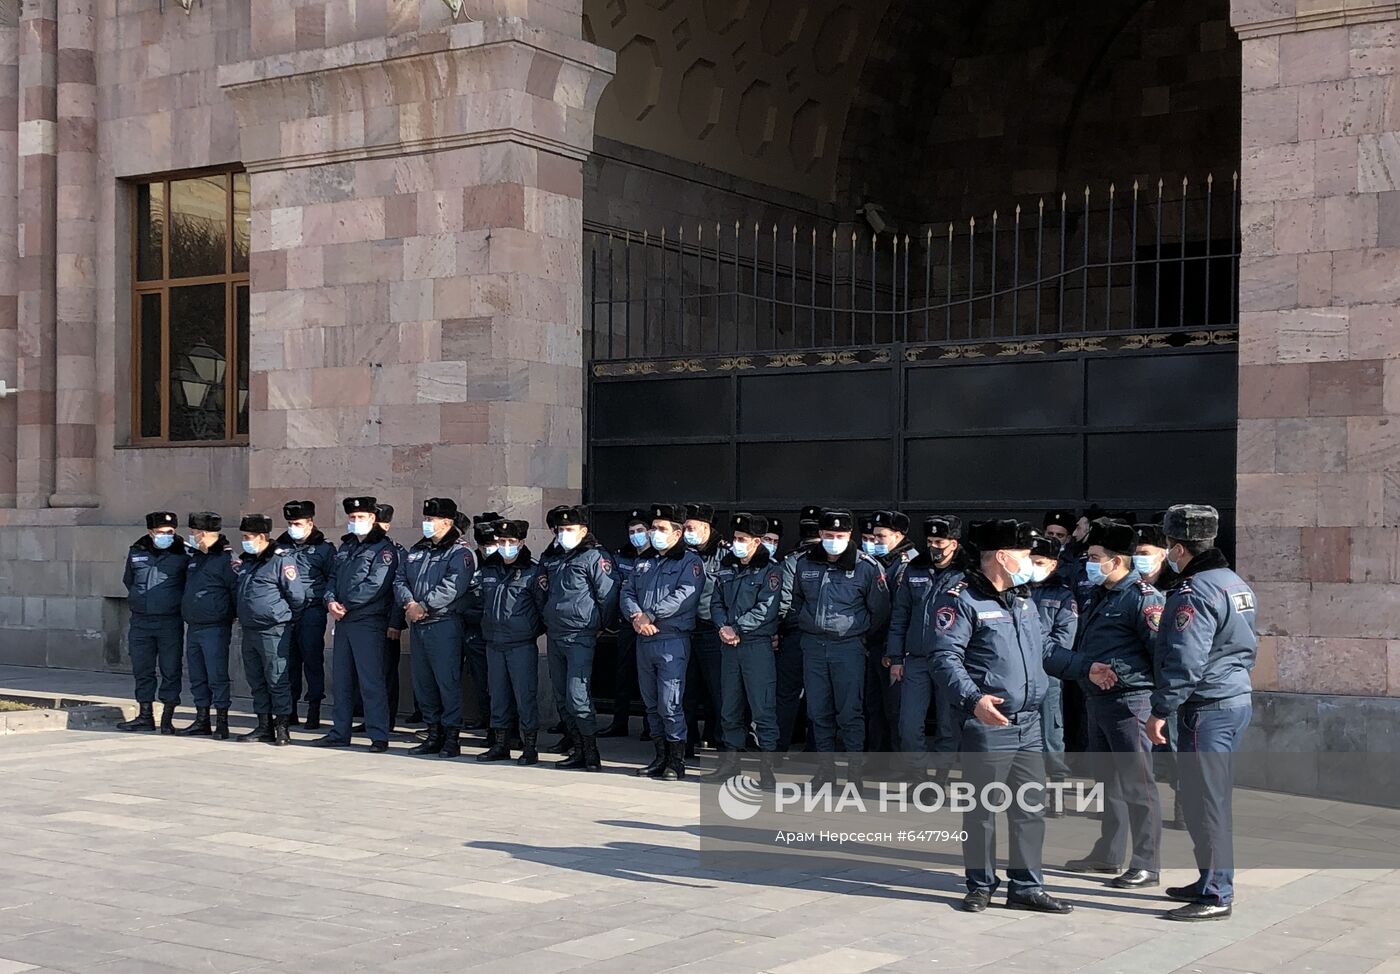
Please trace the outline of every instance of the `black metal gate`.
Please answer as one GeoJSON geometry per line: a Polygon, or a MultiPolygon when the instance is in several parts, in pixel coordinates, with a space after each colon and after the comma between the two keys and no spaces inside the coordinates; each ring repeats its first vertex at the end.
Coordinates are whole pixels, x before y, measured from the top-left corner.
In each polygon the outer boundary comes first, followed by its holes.
{"type": "Polygon", "coordinates": [[[1145,515],[1182,499],[1214,503],[1232,527],[1235,490],[1238,186],[1232,177],[1228,194],[1204,184],[1157,182],[1151,194],[1090,193],[1015,207],[1011,215],[904,235],[837,228],[713,227],[656,235],[589,226],[586,253],[589,371],[586,491],[606,540],[620,541],[622,511],[662,498],[711,502],[720,507],[789,515],[808,502],[874,509],[1033,517],[1050,507],[1130,509],[1145,515]]]}

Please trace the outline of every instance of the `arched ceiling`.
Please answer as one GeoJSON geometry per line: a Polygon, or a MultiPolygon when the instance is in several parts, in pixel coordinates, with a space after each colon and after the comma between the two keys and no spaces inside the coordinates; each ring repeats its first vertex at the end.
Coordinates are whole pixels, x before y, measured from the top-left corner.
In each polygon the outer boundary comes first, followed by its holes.
{"type": "Polygon", "coordinates": [[[825,201],[833,199],[847,114],[858,90],[867,55],[891,0],[585,0],[584,31],[587,38],[618,52],[617,76],[604,95],[596,115],[596,133],[601,136],[825,201]]]}

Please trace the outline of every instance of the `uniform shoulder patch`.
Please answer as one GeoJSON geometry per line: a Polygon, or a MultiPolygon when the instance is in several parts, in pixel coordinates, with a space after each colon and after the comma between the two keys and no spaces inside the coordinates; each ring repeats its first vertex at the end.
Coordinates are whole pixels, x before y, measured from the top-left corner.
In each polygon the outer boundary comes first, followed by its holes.
{"type": "Polygon", "coordinates": [[[950,606],[944,606],[937,609],[935,614],[936,628],[940,631],[946,631],[950,629],[956,620],[956,610],[950,606]]]}
{"type": "Polygon", "coordinates": [[[882,590],[887,590],[887,583],[883,571],[877,572],[876,579],[878,587],[882,590]]]}
{"type": "Polygon", "coordinates": [[[1146,605],[1143,610],[1145,620],[1151,631],[1156,632],[1159,630],[1160,622],[1164,607],[1159,604],[1146,605]]]}
{"type": "Polygon", "coordinates": [[[294,581],[298,578],[298,573],[295,565],[289,564],[283,567],[282,574],[288,581],[294,581]]]}
{"type": "Polygon", "coordinates": [[[543,572],[540,572],[536,584],[543,590],[547,590],[549,586],[549,580],[547,574],[543,572]]]}
{"type": "Polygon", "coordinates": [[[1177,632],[1183,632],[1192,624],[1195,614],[1195,608],[1189,604],[1182,606],[1176,611],[1174,619],[1174,627],[1177,632]]]}
{"type": "Polygon", "coordinates": [[[702,564],[696,561],[692,566],[692,573],[695,578],[702,578],[704,571],[702,564]]]}
{"type": "Polygon", "coordinates": [[[1243,612],[1255,611],[1255,600],[1252,592],[1246,591],[1238,591],[1230,594],[1231,602],[1236,611],[1243,612]]]}
{"type": "Polygon", "coordinates": [[[606,574],[610,574],[612,570],[612,564],[610,559],[605,557],[600,559],[600,566],[602,571],[606,574]]]}
{"type": "Polygon", "coordinates": [[[778,591],[781,586],[781,575],[776,572],[770,572],[768,576],[768,588],[772,591],[778,591]]]}
{"type": "Polygon", "coordinates": [[[384,565],[390,565],[393,561],[393,553],[391,549],[385,549],[381,554],[380,559],[384,565]]]}

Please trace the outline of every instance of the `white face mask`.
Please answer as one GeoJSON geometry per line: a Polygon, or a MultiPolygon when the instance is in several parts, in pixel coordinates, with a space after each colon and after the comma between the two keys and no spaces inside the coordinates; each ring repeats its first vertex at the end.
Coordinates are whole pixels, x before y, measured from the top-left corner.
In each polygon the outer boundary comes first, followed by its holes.
{"type": "Polygon", "coordinates": [[[302,525],[289,525],[288,529],[288,533],[291,538],[296,541],[301,541],[306,539],[309,535],[310,529],[302,525]]]}
{"type": "Polygon", "coordinates": [[[358,537],[364,537],[368,535],[372,529],[374,523],[365,521],[351,521],[347,523],[347,533],[352,534],[358,537]]]}
{"type": "Polygon", "coordinates": [[[748,557],[752,551],[752,543],[746,543],[735,541],[731,543],[731,551],[736,558],[742,560],[748,557]]]}
{"type": "Polygon", "coordinates": [[[668,532],[657,529],[653,529],[650,533],[651,544],[658,552],[667,550],[671,545],[670,536],[668,532]]]}
{"type": "Polygon", "coordinates": [[[1052,566],[1034,566],[1032,573],[1032,582],[1037,583],[1042,583],[1047,579],[1053,570],[1052,566]]]}
{"type": "Polygon", "coordinates": [[[567,530],[560,530],[557,536],[558,543],[566,551],[572,550],[580,544],[583,536],[581,531],[567,530]]]}

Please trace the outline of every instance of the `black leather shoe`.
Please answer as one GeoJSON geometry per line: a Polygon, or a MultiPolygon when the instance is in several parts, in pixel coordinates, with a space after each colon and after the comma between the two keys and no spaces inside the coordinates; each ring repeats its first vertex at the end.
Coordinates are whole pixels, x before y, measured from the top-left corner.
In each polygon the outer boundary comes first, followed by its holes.
{"type": "Polygon", "coordinates": [[[369,751],[376,753],[382,753],[387,751],[389,746],[387,740],[379,740],[377,741],[372,741],[369,747],[369,751]]]}
{"type": "Polygon", "coordinates": [[[1106,885],[1113,888],[1124,889],[1136,889],[1150,887],[1158,885],[1160,881],[1159,872],[1130,868],[1120,875],[1107,881],[1106,885]]]}
{"type": "Polygon", "coordinates": [[[1007,909],[1036,912],[1059,914],[1067,914],[1073,911],[1073,905],[1056,898],[1042,890],[1037,890],[1028,894],[1008,894],[1006,905],[1007,909]]]}
{"type": "Polygon", "coordinates": [[[1164,890],[1164,895],[1171,899],[1189,903],[1195,903],[1200,899],[1201,893],[1195,887],[1189,886],[1183,886],[1181,887],[1169,887],[1164,890]]]}
{"type": "Polygon", "coordinates": [[[331,733],[308,742],[308,746],[317,747],[345,747],[349,746],[351,742],[347,739],[339,737],[331,733]]]}
{"type": "Polygon", "coordinates": [[[1163,917],[1168,920],[1190,922],[1222,920],[1229,918],[1232,914],[1232,904],[1226,904],[1222,905],[1198,903],[1191,903],[1164,913],[1163,917]]]}
{"type": "Polygon", "coordinates": [[[984,889],[977,889],[968,892],[962,902],[962,909],[967,912],[982,912],[986,910],[991,900],[991,892],[984,889]]]}
{"type": "Polygon", "coordinates": [[[1099,873],[1118,874],[1123,867],[1119,864],[1100,861],[1085,857],[1081,859],[1071,860],[1066,863],[1064,868],[1068,871],[1079,873],[1099,873]]]}

